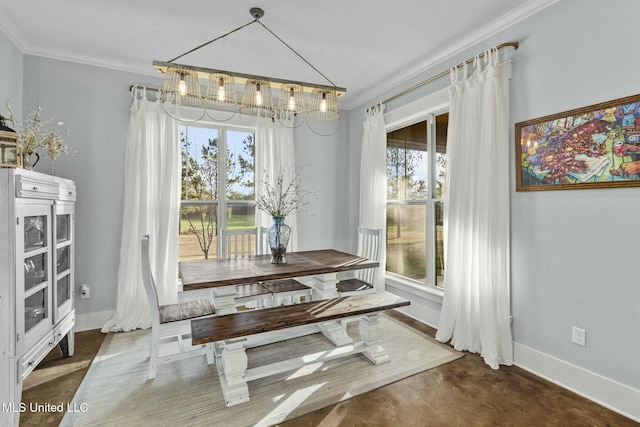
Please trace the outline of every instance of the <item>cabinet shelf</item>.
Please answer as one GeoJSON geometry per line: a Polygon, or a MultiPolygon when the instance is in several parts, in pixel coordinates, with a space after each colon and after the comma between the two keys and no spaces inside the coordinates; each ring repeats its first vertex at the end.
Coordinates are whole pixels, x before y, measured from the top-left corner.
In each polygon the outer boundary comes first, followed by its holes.
{"type": "Polygon", "coordinates": [[[48,281],[39,284],[29,289],[24,292],[24,298],[30,297],[31,295],[49,287],[50,283],[48,281]]]}
{"type": "Polygon", "coordinates": [[[63,277],[67,276],[71,274],[71,270],[70,269],[66,269],[68,270],[65,270],[56,274],[57,278],[59,279],[63,277]]]}
{"type": "Polygon", "coordinates": [[[27,258],[32,257],[30,256],[38,255],[43,253],[47,253],[49,251],[49,247],[47,246],[43,246],[45,247],[41,247],[32,249],[25,249],[24,253],[24,257],[27,258]]]}

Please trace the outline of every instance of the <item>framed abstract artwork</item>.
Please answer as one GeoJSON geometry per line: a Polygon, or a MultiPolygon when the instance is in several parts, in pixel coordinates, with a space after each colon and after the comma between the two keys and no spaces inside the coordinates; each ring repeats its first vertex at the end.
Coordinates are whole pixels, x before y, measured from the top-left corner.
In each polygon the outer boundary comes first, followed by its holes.
{"type": "Polygon", "coordinates": [[[556,190],[640,186],[640,95],[627,97],[535,119],[515,124],[516,186],[516,191],[556,190]]]}

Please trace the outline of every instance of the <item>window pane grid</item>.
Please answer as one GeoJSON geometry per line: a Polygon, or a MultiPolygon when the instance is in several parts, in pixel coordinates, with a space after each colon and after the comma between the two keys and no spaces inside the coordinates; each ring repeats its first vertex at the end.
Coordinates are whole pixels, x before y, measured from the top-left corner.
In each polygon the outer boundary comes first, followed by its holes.
{"type": "Polygon", "coordinates": [[[426,204],[420,205],[399,205],[387,207],[387,271],[395,273],[421,282],[426,284],[426,259],[427,247],[425,237],[426,232],[425,225],[426,204]]]}
{"type": "Polygon", "coordinates": [[[387,133],[387,271],[424,284],[443,286],[444,270],[444,248],[442,225],[444,202],[446,163],[446,134],[448,122],[448,112],[437,116],[431,115],[427,120],[387,133]]]}
{"type": "Polygon", "coordinates": [[[182,197],[180,216],[179,238],[180,242],[179,260],[218,258],[218,235],[220,228],[255,228],[254,175],[254,133],[226,127],[181,126],[182,168],[182,197]]]}

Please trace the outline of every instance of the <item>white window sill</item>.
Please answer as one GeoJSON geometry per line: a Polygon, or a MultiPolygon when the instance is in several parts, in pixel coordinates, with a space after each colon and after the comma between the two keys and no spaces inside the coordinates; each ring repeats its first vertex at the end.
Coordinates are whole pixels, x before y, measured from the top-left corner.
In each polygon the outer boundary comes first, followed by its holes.
{"type": "Polygon", "coordinates": [[[385,276],[385,281],[386,285],[394,287],[408,293],[441,305],[443,300],[444,290],[440,288],[405,278],[392,273],[387,273],[385,276]]]}

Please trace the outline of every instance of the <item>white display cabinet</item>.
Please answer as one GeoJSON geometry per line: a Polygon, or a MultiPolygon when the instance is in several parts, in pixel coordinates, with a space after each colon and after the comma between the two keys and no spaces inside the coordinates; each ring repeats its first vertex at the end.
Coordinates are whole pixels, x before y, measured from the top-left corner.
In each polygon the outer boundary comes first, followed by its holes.
{"type": "Polygon", "coordinates": [[[0,314],[3,326],[0,330],[0,418],[0,426],[18,426],[23,381],[45,356],[58,344],[63,355],[72,357],[74,349],[73,328],[75,323],[74,298],[74,209],[76,197],[75,185],[72,181],[24,169],[0,169],[0,314]]]}

